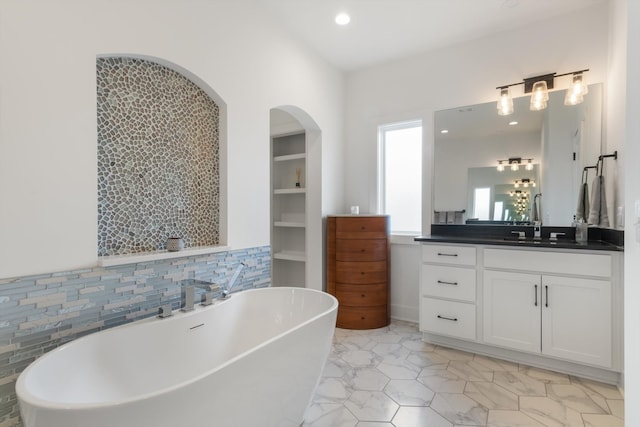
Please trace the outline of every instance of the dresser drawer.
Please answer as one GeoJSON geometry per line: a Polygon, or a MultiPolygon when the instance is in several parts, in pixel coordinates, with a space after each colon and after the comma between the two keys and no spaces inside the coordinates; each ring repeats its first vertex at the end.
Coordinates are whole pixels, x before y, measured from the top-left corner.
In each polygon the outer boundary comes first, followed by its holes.
{"type": "Polygon", "coordinates": [[[421,307],[421,316],[420,321],[421,331],[450,336],[463,339],[476,340],[476,309],[475,305],[465,303],[446,301],[431,298],[423,297],[421,307]]]}
{"type": "Polygon", "coordinates": [[[386,306],[378,307],[355,307],[341,306],[338,307],[338,313],[336,326],[340,328],[351,329],[370,329],[383,327],[389,324],[389,314],[386,306]]]}
{"type": "Polygon", "coordinates": [[[612,273],[612,260],[609,254],[572,253],[566,252],[549,252],[522,250],[490,249],[484,249],[484,264],[486,268],[493,268],[528,271],[544,273],[553,273],[573,275],[609,277],[612,273]]]}
{"type": "Polygon", "coordinates": [[[365,285],[340,285],[336,291],[336,296],[341,306],[359,306],[363,307],[368,306],[387,305],[389,296],[387,289],[386,283],[379,283],[381,284],[365,285]]]}
{"type": "Polygon", "coordinates": [[[338,217],[336,220],[336,239],[387,239],[387,217],[383,216],[373,217],[338,217]]]}
{"type": "Polygon", "coordinates": [[[386,282],[388,278],[387,261],[361,262],[352,262],[336,261],[336,283],[341,284],[370,284],[386,282]]]}
{"type": "Polygon", "coordinates": [[[341,261],[383,261],[387,259],[388,255],[388,244],[386,239],[339,239],[336,243],[336,260],[341,261]]]}
{"type": "Polygon", "coordinates": [[[460,246],[438,245],[432,245],[428,244],[422,246],[422,261],[427,262],[456,265],[460,265],[475,266],[476,262],[476,247],[460,246]]]}
{"type": "Polygon", "coordinates": [[[421,281],[421,285],[422,295],[460,300],[475,303],[476,297],[476,270],[469,268],[442,266],[426,264],[422,264],[421,281]]]}

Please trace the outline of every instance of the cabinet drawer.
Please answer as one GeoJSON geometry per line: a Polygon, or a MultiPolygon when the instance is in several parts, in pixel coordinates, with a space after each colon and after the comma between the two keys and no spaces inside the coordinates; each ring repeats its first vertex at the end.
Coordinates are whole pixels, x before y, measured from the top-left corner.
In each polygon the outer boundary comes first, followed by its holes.
{"type": "Polygon", "coordinates": [[[383,216],[377,217],[364,217],[358,216],[356,217],[340,217],[336,219],[336,238],[341,239],[386,239],[387,235],[387,217],[383,216]]]}
{"type": "Polygon", "coordinates": [[[422,261],[427,262],[440,263],[444,264],[459,265],[475,266],[476,262],[476,247],[460,246],[438,245],[422,245],[422,261]]]}
{"type": "Polygon", "coordinates": [[[336,260],[341,261],[382,261],[386,260],[388,255],[387,240],[385,239],[338,239],[336,242],[336,260]]]}
{"type": "Polygon", "coordinates": [[[369,284],[386,282],[388,275],[386,261],[364,262],[350,262],[336,261],[336,282],[344,284],[369,284]]]}
{"type": "Polygon", "coordinates": [[[453,302],[424,297],[422,299],[420,324],[422,331],[465,339],[472,340],[476,340],[476,307],[472,304],[453,302]]]}
{"type": "Polygon", "coordinates": [[[351,329],[370,329],[383,327],[389,324],[389,315],[386,304],[385,306],[373,307],[355,307],[339,306],[336,326],[340,328],[351,329]]]}
{"type": "Polygon", "coordinates": [[[347,306],[357,306],[362,307],[369,306],[386,305],[389,297],[386,283],[379,283],[381,284],[365,285],[342,285],[337,288],[336,295],[340,305],[347,306]]]}
{"type": "Polygon", "coordinates": [[[435,297],[455,299],[470,302],[475,302],[476,298],[476,270],[468,268],[441,266],[426,264],[422,264],[421,286],[422,294],[435,297]]]}
{"type": "Polygon", "coordinates": [[[494,268],[529,271],[545,273],[555,273],[573,275],[609,277],[612,273],[612,263],[611,256],[607,254],[591,254],[560,252],[544,252],[521,250],[485,249],[484,254],[484,265],[488,268],[494,268]]]}

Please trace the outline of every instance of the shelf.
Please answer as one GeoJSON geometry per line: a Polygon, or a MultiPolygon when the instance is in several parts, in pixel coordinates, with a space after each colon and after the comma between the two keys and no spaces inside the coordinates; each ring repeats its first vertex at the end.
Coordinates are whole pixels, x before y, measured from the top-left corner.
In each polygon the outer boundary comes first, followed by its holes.
{"type": "Polygon", "coordinates": [[[285,188],[283,189],[276,189],[274,190],[274,194],[302,194],[306,193],[306,188],[285,188]]]}
{"type": "Polygon", "coordinates": [[[149,252],[122,255],[102,256],[98,257],[97,266],[106,267],[146,262],[158,260],[178,258],[199,255],[204,255],[229,251],[231,247],[224,245],[220,245],[216,246],[213,246],[186,248],[180,251],[171,252],[164,250],[149,252]]]}
{"type": "Polygon", "coordinates": [[[306,159],[306,153],[301,153],[297,154],[293,154],[287,155],[276,156],[272,159],[276,162],[289,161],[293,160],[306,159]]]}
{"type": "Polygon", "coordinates": [[[274,224],[275,227],[284,227],[301,228],[305,228],[306,226],[307,225],[303,222],[282,221],[281,221],[275,221],[274,224]]]}
{"type": "Polygon", "coordinates": [[[274,253],[273,257],[276,259],[293,261],[302,262],[306,262],[306,253],[299,251],[282,251],[280,252],[274,253]]]}

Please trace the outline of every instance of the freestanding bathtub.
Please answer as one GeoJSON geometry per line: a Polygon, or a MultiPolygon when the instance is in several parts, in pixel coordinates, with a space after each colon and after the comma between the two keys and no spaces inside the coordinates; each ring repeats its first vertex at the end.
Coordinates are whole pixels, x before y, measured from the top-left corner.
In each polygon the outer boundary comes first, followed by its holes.
{"type": "Polygon", "coordinates": [[[16,390],[25,427],[200,427],[298,427],[317,384],[331,347],[338,303],[331,295],[310,289],[276,287],[244,291],[214,305],[162,319],[150,319],[89,335],[54,350],[32,363],[18,378],[16,390]]]}

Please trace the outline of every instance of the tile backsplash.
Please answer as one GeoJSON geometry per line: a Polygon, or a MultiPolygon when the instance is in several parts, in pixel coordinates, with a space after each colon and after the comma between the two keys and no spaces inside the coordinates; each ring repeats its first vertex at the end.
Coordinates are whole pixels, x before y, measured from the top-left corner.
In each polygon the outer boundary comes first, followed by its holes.
{"type": "Polygon", "coordinates": [[[15,383],[20,372],[38,357],[60,345],[87,334],[155,315],[160,305],[171,303],[175,309],[179,307],[180,293],[179,284],[181,280],[194,278],[223,284],[227,283],[240,263],[245,264],[236,284],[236,290],[270,286],[271,263],[269,246],[260,247],[203,255],[189,256],[186,252],[184,257],[110,267],[101,267],[6,279],[0,279],[0,427],[20,426],[18,406],[15,393],[15,383]]]}

